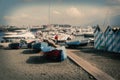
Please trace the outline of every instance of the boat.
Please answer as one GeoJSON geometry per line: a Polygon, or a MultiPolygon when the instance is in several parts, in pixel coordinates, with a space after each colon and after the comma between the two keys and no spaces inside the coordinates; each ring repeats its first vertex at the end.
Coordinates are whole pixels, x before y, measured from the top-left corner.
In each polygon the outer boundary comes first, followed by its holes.
{"type": "Polygon", "coordinates": [[[57,35],[58,37],[57,42],[66,42],[67,40],[71,40],[72,38],[72,36],[67,34],[62,33],[58,33],[56,34],[54,34],[51,36],[50,37],[51,40],[56,41],[55,36],[57,35]]]}
{"type": "MultiPolygon", "coordinates": [[[[28,31],[24,32],[20,32],[20,31],[17,33],[11,33],[8,35],[6,35],[2,36],[3,43],[4,42],[20,42],[21,39],[26,41],[28,43],[32,41],[34,40],[32,39],[35,39],[34,33],[33,35],[32,33],[28,31]]],[[[1,42],[2,42],[2,41],[1,40],[1,42]]]]}
{"type": "Polygon", "coordinates": [[[87,28],[89,29],[85,32],[84,33],[84,37],[94,37],[94,29],[90,27],[87,28]]]}
{"type": "Polygon", "coordinates": [[[75,33],[74,36],[83,36],[85,34],[81,33],[75,33]]]}
{"type": "Polygon", "coordinates": [[[89,42],[89,40],[73,40],[75,41],[70,41],[66,42],[67,47],[70,48],[76,48],[80,46],[87,46],[87,45],[89,42]]]}
{"type": "Polygon", "coordinates": [[[79,30],[75,30],[77,31],[72,34],[75,36],[83,36],[84,35],[81,29],[77,29],[79,30]]]}
{"type": "Polygon", "coordinates": [[[84,37],[94,37],[94,33],[90,32],[91,33],[84,33],[84,37]]]}
{"type": "Polygon", "coordinates": [[[64,46],[60,47],[54,49],[53,47],[52,50],[50,50],[52,48],[50,46],[46,46],[48,47],[48,51],[49,50],[51,51],[46,52],[44,52],[44,54],[45,58],[51,60],[59,62],[62,61],[66,60],[67,58],[66,48],[64,46]],[[50,47],[51,48],[49,48],[49,47],[50,47]]]}

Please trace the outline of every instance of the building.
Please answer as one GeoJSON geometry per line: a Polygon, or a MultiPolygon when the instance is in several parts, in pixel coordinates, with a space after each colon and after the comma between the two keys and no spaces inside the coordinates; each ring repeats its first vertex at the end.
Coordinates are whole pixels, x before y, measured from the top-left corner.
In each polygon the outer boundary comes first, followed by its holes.
{"type": "Polygon", "coordinates": [[[113,27],[115,26],[111,27],[109,26],[105,29],[103,29],[98,26],[97,26],[95,31],[94,34],[95,32],[94,37],[95,37],[94,44],[94,48],[100,50],[104,50],[112,52],[120,53],[120,27],[113,27]]]}

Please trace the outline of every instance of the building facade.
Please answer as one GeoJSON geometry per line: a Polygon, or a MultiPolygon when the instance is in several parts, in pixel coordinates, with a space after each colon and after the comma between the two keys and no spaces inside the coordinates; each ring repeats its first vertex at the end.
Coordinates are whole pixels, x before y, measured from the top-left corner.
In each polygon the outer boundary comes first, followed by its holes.
{"type": "Polygon", "coordinates": [[[103,30],[98,26],[95,31],[94,34],[95,39],[94,44],[94,48],[100,50],[104,50],[112,52],[120,53],[120,27],[112,27],[108,26],[107,28],[103,30]]]}

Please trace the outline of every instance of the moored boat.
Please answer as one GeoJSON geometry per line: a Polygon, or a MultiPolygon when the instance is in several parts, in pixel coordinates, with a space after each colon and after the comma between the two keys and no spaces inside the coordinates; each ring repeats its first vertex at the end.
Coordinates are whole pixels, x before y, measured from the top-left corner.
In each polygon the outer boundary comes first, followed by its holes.
{"type": "Polygon", "coordinates": [[[89,40],[76,40],[74,41],[70,41],[66,42],[67,47],[72,48],[76,48],[80,46],[86,46],[89,42],[89,40]]]}

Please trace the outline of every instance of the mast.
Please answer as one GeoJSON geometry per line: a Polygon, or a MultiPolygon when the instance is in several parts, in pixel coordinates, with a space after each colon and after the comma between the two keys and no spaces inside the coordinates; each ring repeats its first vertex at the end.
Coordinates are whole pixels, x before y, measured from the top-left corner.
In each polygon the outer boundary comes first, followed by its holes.
{"type": "Polygon", "coordinates": [[[104,21],[103,26],[106,27],[110,25],[109,16],[109,10],[107,10],[104,21]]]}
{"type": "Polygon", "coordinates": [[[51,16],[50,12],[51,14],[51,5],[50,0],[49,0],[49,4],[48,11],[48,25],[50,25],[51,21],[50,20],[51,16]]]}

